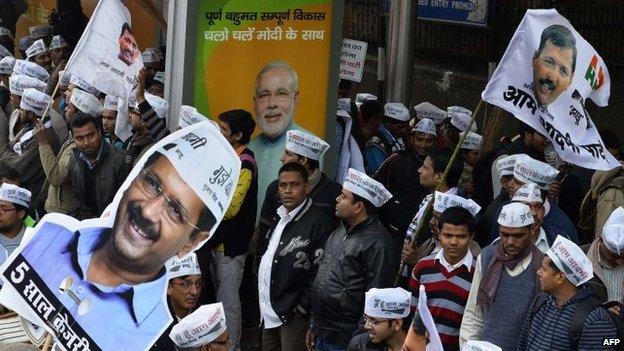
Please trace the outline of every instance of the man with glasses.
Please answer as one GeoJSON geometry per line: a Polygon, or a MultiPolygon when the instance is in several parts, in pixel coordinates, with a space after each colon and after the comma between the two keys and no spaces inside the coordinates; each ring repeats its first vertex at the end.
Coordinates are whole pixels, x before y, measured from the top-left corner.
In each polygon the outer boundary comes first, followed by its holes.
{"type": "Polygon", "coordinates": [[[31,196],[30,191],[13,184],[4,183],[0,185],[0,265],[19,245],[25,231],[24,221],[29,207],[31,196]]]}
{"type": "Polygon", "coordinates": [[[224,351],[229,350],[232,345],[226,325],[226,318],[222,303],[218,302],[213,304],[203,305],[194,312],[180,321],[172,330],[168,335],[175,344],[175,348],[168,349],[168,351],[174,350],[179,351],[224,351]]]}

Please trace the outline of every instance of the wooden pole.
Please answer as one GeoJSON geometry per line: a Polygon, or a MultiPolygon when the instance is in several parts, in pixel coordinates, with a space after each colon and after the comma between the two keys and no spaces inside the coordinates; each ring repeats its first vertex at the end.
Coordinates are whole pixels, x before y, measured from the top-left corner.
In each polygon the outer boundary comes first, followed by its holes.
{"type": "Polygon", "coordinates": [[[51,334],[47,333],[46,334],[46,338],[44,343],[41,349],[42,351],[46,351],[50,349],[52,341],[52,337],[51,334]]]}

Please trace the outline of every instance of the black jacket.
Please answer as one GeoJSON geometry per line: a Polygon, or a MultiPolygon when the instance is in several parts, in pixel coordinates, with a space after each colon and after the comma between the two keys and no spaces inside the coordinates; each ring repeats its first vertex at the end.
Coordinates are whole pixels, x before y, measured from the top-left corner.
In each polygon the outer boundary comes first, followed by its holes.
{"type": "Polygon", "coordinates": [[[370,339],[370,335],[367,331],[366,333],[359,334],[354,337],[349,344],[346,351],[383,351],[389,349],[385,345],[373,343],[370,339]]]}
{"type": "MultiPolygon", "coordinates": [[[[272,307],[283,323],[287,323],[295,311],[299,311],[302,315],[308,315],[310,308],[310,286],[318,269],[318,265],[323,257],[323,248],[328,237],[335,228],[335,223],[325,212],[314,206],[311,199],[307,198],[300,211],[284,228],[274,257],[271,269],[271,279],[270,294],[272,307]]],[[[258,237],[258,248],[257,263],[258,265],[267,248],[276,225],[270,228],[266,236],[258,237]]]]}
{"type": "MultiPolygon", "coordinates": [[[[309,197],[314,201],[314,205],[327,213],[337,224],[338,222],[335,216],[335,203],[336,199],[342,190],[342,186],[335,181],[329,178],[322,172],[320,179],[316,186],[310,192],[309,197]]],[[[272,223],[279,220],[276,213],[277,209],[281,206],[278,196],[278,180],[276,179],[267,187],[265,199],[262,206],[259,221],[259,235],[264,237],[270,228],[275,226],[278,222],[272,223]]]]}
{"type": "Polygon", "coordinates": [[[372,288],[381,288],[392,287],[399,265],[399,250],[392,238],[380,221],[377,216],[370,216],[367,220],[349,229],[343,224],[330,236],[325,246],[325,255],[321,263],[313,285],[312,310],[314,321],[314,329],[318,337],[341,347],[346,347],[357,328],[363,313],[365,296],[365,292],[372,288]]]}

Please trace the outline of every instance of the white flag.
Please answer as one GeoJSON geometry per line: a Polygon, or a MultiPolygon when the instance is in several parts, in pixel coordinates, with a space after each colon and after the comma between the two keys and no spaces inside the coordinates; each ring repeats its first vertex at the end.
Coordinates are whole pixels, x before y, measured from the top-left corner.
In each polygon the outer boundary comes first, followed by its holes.
{"type": "Polygon", "coordinates": [[[586,99],[591,99],[599,106],[607,106],[610,93],[610,78],[605,62],[592,46],[575,30],[568,20],[552,10],[528,10],[513,36],[500,63],[482,94],[482,100],[502,108],[550,139],[555,149],[563,160],[587,168],[601,170],[611,169],[620,165],[605,147],[594,124],[584,106],[586,99]]]}

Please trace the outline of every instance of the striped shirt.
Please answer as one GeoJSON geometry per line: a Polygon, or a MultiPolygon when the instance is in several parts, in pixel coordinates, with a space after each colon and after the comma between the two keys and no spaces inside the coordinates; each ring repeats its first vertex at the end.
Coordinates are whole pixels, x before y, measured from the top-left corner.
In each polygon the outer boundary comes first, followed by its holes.
{"type": "MultiPolygon", "coordinates": [[[[566,351],[571,350],[569,339],[571,320],[580,302],[591,297],[590,289],[582,286],[578,293],[561,307],[558,307],[552,295],[548,295],[545,303],[536,312],[527,314],[520,336],[517,350],[535,350],[566,351]]],[[[616,338],[616,327],[606,309],[599,307],[590,312],[585,320],[578,348],[580,350],[611,350],[612,346],[603,346],[603,339],[616,338]]]]}
{"type": "Polygon", "coordinates": [[[439,261],[434,254],[421,259],[415,266],[409,280],[409,287],[412,292],[412,311],[416,310],[420,283],[424,285],[427,296],[427,303],[432,315],[445,350],[459,350],[459,332],[465,307],[467,302],[475,269],[475,258],[470,263],[470,270],[464,264],[460,265],[450,272],[439,261]]]}
{"type": "Polygon", "coordinates": [[[607,290],[608,298],[609,301],[616,301],[624,303],[624,265],[618,265],[614,267],[603,261],[602,257],[598,254],[598,259],[601,266],[602,267],[603,281],[607,290]]]}

